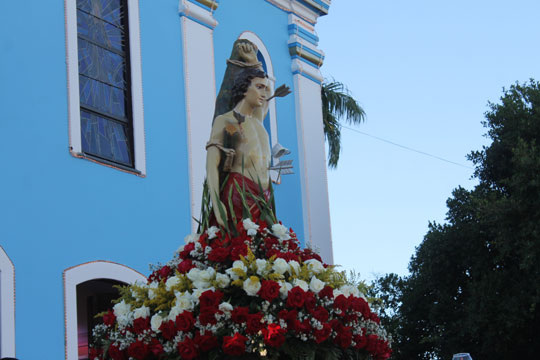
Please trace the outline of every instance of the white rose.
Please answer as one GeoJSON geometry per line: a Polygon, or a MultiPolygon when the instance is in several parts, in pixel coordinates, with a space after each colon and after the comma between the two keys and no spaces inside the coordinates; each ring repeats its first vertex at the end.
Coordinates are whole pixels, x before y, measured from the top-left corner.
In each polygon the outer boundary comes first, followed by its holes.
{"type": "Polygon", "coordinates": [[[288,295],[288,293],[292,288],[293,286],[289,283],[285,281],[280,281],[280,296],[282,299],[286,299],[288,295]]]}
{"type": "Polygon", "coordinates": [[[293,260],[289,261],[288,263],[291,270],[291,274],[296,274],[297,276],[300,272],[300,265],[297,261],[293,260]]]}
{"type": "Polygon", "coordinates": [[[184,245],[180,245],[178,249],[177,248],[176,253],[178,253],[178,254],[182,252],[184,249],[184,245]]]}
{"type": "Polygon", "coordinates": [[[215,226],[213,226],[207,229],[208,239],[212,239],[216,237],[216,235],[219,230],[219,228],[215,226]]]}
{"type": "Polygon", "coordinates": [[[134,310],[134,319],[142,318],[146,318],[150,316],[150,308],[147,307],[143,305],[143,306],[134,310]]]}
{"type": "Polygon", "coordinates": [[[123,300],[119,303],[115,304],[113,308],[115,316],[118,318],[120,317],[127,316],[131,310],[131,306],[130,304],[126,304],[124,300],[123,300]]]}
{"type": "Polygon", "coordinates": [[[200,234],[188,234],[184,239],[185,244],[188,244],[194,242],[199,239],[200,234]]]}
{"type": "Polygon", "coordinates": [[[256,224],[251,221],[252,220],[248,218],[243,220],[243,224],[244,228],[249,236],[253,236],[257,234],[257,230],[259,229],[259,225],[256,224]]]}
{"type": "Polygon", "coordinates": [[[172,287],[177,286],[175,285],[179,284],[180,280],[177,276],[173,276],[173,277],[168,278],[165,284],[165,286],[167,291],[170,291],[172,287]]]}
{"type": "Polygon", "coordinates": [[[256,296],[261,287],[261,284],[259,280],[256,276],[252,276],[243,282],[243,288],[249,296],[256,296]]]}
{"type": "Polygon", "coordinates": [[[325,283],[314,276],[311,280],[309,286],[310,290],[315,293],[319,293],[325,286],[325,283]]]}
{"type": "Polygon", "coordinates": [[[175,321],[176,317],[184,311],[183,309],[182,309],[178,306],[174,306],[170,311],[168,317],[169,320],[175,321]]]}
{"type": "Polygon", "coordinates": [[[334,298],[337,298],[338,296],[343,294],[339,289],[335,289],[334,288],[333,293],[334,298]]]}
{"type": "Polygon", "coordinates": [[[219,273],[217,274],[216,275],[216,282],[218,287],[223,289],[227,287],[229,287],[228,286],[230,282],[230,277],[225,274],[219,273]]]}
{"type": "Polygon", "coordinates": [[[279,258],[275,260],[273,265],[272,267],[273,271],[277,273],[282,275],[287,271],[289,270],[289,266],[285,260],[281,258],[279,258]]]}
{"type": "Polygon", "coordinates": [[[150,300],[153,300],[156,296],[155,290],[158,288],[159,284],[158,282],[154,281],[153,282],[149,284],[148,289],[148,296],[150,300]]]}
{"type": "Polygon", "coordinates": [[[298,279],[294,279],[293,284],[294,287],[298,286],[299,287],[304,291],[308,291],[309,289],[309,285],[305,281],[298,279]]]}
{"type": "Polygon", "coordinates": [[[303,263],[307,264],[309,270],[315,274],[317,274],[325,270],[325,269],[322,263],[319,261],[315,259],[311,259],[306,261],[303,263]]]}
{"type": "Polygon", "coordinates": [[[150,322],[151,324],[151,328],[154,332],[158,332],[161,325],[162,325],[163,319],[160,315],[156,314],[154,315],[153,315],[150,322]]]}
{"type": "Polygon", "coordinates": [[[266,268],[267,266],[267,261],[263,259],[256,259],[257,274],[262,276],[269,272],[268,271],[266,268]]]}
{"type": "Polygon", "coordinates": [[[282,240],[289,240],[290,238],[289,232],[288,231],[286,227],[281,224],[277,223],[273,225],[272,226],[272,231],[275,236],[282,240]]]}
{"type": "Polygon", "coordinates": [[[224,302],[220,304],[218,308],[219,308],[219,310],[225,313],[229,313],[232,312],[233,308],[233,307],[230,303],[226,302],[224,302]]]}
{"type": "Polygon", "coordinates": [[[340,289],[341,293],[347,297],[351,295],[358,297],[360,296],[360,292],[357,288],[357,287],[350,285],[344,285],[340,287],[340,289]]]}
{"type": "Polygon", "coordinates": [[[234,270],[235,269],[239,269],[243,271],[243,272],[247,274],[247,268],[241,260],[237,260],[233,262],[233,264],[232,268],[227,269],[226,272],[233,280],[237,280],[240,278],[239,277],[234,270]]]}
{"type": "Polygon", "coordinates": [[[176,300],[176,301],[175,305],[181,309],[184,310],[189,310],[189,311],[193,310],[193,309],[195,305],[193,297],[189,292],[185,292],[181,293],[179,292],[175,292],[176,300]]]}
{"type": "Polygon", "coordinates": [[[215,270],[212,268],[208,268],[204,270],[196,269],[198,268],[192,268],[187,274],[188,279],[192,281],[194,287],[200,289],[207,288],[211,286],[211,282],[215,274],[215,270]]]}

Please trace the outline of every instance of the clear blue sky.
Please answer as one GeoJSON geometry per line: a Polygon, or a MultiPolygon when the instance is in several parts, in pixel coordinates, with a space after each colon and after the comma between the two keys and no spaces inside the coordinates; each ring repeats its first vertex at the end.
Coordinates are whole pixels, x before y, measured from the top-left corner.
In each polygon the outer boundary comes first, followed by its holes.
{"type": "MultiPolygon", "coordinates": [[[[320,19],[316,27],[320,40],[319,46],[327,55],[321,71],[326,78],[333,78],[346,84],[367,113],[367,122],[355,128],[360,131],[471,167],[465,155],[488,144],[481,122],[489,101],[498,102],[503,89],[516,81],[524,82],[530,78],[540,79],[540,0],[477,0],[473,1],[393,0],[333,0],[329,15],[320,19]]],[[[455,165],[400,148],[364,135],[343,128],[342,133],[342,152],[338,169],[328,171],[329,190],[335,263],[346,269],[355,269],[365,279],[371,280],[374,275],[392,272],[405,276],[409,260],[427,232],[429,221],[445,222],[446,200],[458,185],[471,189],[477,182],[471,179],[472,169],[455,165]]]]}

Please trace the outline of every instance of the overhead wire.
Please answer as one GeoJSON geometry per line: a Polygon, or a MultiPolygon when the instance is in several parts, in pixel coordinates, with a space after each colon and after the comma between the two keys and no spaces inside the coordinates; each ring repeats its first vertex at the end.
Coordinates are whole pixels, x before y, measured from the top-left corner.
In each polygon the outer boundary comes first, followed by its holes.
{"type": "Polygon", "coordinates": [[[399,147],[403,149],[421,154],[427,156],[434,158],[438,160],[452,164],[458,166],[469,169],[474,170],[474,168],[466,165],[449,160],[436,155],[435,155],[419,150],[403,145],[394,142],[377,136],[372,135],[350,127],[343,125],[342,124],[342,128],[344,128],[360,134],[366,136],[370,137],[383,142],[399,147]]]}

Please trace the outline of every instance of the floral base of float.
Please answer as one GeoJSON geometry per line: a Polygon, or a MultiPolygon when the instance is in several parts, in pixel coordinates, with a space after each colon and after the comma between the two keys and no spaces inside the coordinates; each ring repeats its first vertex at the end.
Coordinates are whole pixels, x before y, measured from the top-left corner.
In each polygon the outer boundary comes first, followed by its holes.
{"type": "MultiPolygon", "coordinates": [[[[89,359],[135,360],[226,359],[231,358],[256,359],[387,359],[391,353],[389,338],[358,287],[347,281],[345,274],[322,262],[320,256],[310,249],[302,249],[294,232],[276,221],[272,214],[263,217],[267,221],[246,219],[226,229],[212,226],[198,234],[188,235],[172,260],[163,266],[155,266],[147,284],[134,284],[120,288],[121,296],[112,309],[103,314],[103,323],[93,329],[94,342],[89,359]]],[[[201,218],[209,219],[207,210],[201,218]]]]}

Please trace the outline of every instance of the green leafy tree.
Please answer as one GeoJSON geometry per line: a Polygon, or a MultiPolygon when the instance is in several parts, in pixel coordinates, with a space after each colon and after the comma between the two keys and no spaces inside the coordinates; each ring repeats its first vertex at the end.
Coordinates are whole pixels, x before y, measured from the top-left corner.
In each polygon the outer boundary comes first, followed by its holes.
{"type": "MultiPolygon", "coordinates": [[[[455,352],[470,352],[473,359],[536,359],[540,352],[540,210],[540,83],[532,80],[524,84],[517,83],[503,92],[500,104],[490,103],[484,124],[492,143],[481,150],[472,152],[468,157],[476,165],[475,176],[480,182],[472,191],[458,187],[447,202],[448,210],[446,224],[431,224],[423,241],[418,247],[409,265],[410,275],[402,279],[397,289],[390,287],[375,287],[379,297],[397,295],[396,316],[383,319],[383,323],[393,321],[395,359],[450,359],[455,352]]],[[[377,280],[384,283],[385,278],[377,280]]]]}
{"type": "Polygon", "coordinates": [[[323,119],[325,139],[328,141],[329,150],[328,159],[328,166],[331,168],[336,168],[338,163],[341,150],[341,119],[350,124],[358,124],[365,120],[365,112],[355,99],[353,98],[348,90],[342,83],[334,81],[329,82],[325,81],[321,87],[321,92],[323,119]]]}

